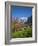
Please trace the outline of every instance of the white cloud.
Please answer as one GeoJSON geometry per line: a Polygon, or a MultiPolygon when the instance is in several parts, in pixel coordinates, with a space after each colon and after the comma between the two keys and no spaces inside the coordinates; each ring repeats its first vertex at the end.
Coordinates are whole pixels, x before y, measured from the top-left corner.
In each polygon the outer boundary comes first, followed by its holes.
{"type": "Polygon", "coordinates": [[[27,21],[27,17],[21,17],[20,19],[24,20],[25,18],[27,21]]]}
{"type": "Polygon", "coordinates": [[[23,20],[21,21],[26,22],[28,18],[26,17],[23,17],[19,18],[19,21],[23,20]]]}

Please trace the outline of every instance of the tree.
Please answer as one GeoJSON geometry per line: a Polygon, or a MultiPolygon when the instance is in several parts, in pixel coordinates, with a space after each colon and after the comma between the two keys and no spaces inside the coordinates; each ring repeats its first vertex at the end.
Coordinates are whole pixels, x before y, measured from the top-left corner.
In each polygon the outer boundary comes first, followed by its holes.
{"type": "Polygon", "coordinates": [[[27,23],[29,24],[32,23],[32,16],[28,17],[27,23]]]}

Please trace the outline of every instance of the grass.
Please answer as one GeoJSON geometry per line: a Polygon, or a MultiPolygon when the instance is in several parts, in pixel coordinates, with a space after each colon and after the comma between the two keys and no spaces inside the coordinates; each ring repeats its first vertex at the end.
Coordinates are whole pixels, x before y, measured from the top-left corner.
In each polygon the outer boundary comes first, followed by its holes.
{"type": "Polygon", "coordinates": [[[25,27],[20,29],[18,30],[20,31],[12,32],[11,33],[12,38],[23,38],[28,37],[32,37],[32,28],[28,27],[30,28],[27,27],[26,29],[25,27]]]}

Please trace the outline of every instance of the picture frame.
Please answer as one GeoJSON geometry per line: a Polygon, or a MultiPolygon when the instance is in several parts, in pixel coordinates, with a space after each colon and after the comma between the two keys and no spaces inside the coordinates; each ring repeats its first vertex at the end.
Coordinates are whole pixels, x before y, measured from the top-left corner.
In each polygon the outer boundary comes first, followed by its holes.
{"type": "Polygon", "coordinates": [[[5,2],[5,44],[18,44],[29,43],[33,43],[37,42],[37,4],[36,3],[32,3],[20,2],[14,2],[9,1],[5,2]],[[11,38],[10,34],[11,30],[10,32],[11,28],[11,24],[10,26],[11,22],[11,13],[10,15],[11,11],[11,6],[13,5],[20,6],[33,7],[32,14],[33,15],[32,18],[33,16],[32,21],[32,38],[20,38],[22,39],[18,38],[11,38]]]}

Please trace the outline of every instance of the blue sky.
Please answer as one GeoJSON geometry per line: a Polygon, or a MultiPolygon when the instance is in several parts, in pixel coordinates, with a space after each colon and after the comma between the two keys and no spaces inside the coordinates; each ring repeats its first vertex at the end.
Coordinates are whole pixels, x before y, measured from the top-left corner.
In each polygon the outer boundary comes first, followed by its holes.
{"type": "Polygon", "coordinates": [[[31,7],[27,7],[17,6],[12,6],[11,9],[11,15],[15,17],[20,17],[18,18],[23,17],[28,17],[32,15],[32,8],[31,7]]]}

